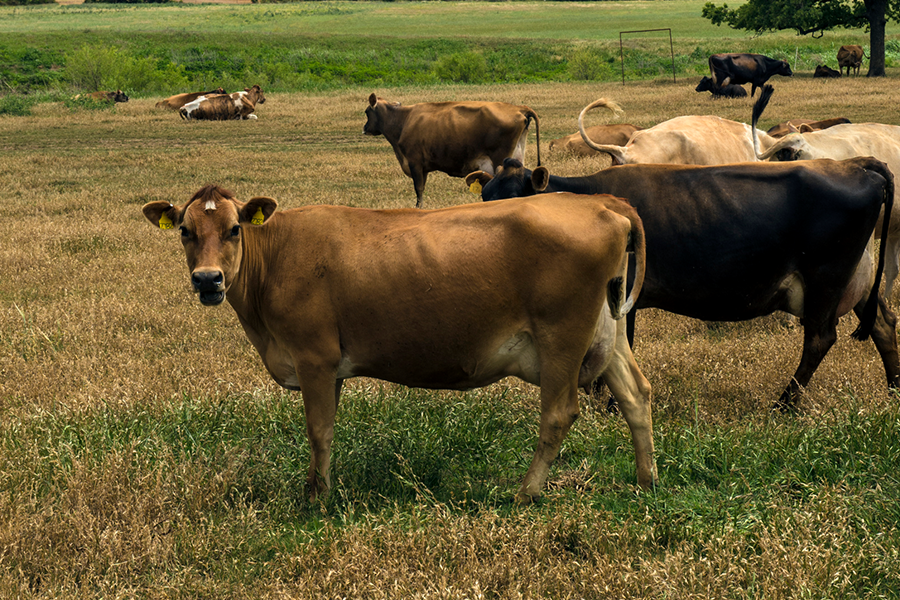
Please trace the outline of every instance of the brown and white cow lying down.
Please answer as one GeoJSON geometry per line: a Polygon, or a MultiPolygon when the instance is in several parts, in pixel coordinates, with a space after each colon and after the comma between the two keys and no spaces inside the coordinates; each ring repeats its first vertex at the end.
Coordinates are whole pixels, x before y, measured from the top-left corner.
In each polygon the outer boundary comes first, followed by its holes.
{"type": "Polygon", "coordinates": [[[155,107],[176,111],[185,105],[196,100],[202,96],[207,96],[217,94],[226,94],[227,92],[221,87],[214,90],[203,92],[197,92],[185,93],[174,95],[156,103],[155,107]]]}
{"type": "MultiPolygon", "coordinates": [[[[841,124],[822,130],[788,134],[762,152],[757,151],[759,160],[792,161],[821,158],[844,159],[861,156],[872,156],[885,163],[893,173],[900,173],[900,126],[875,123],[841,124]]],[[[900,271],[900,209],[890,217],[888,237],[881,242],[888,247],[885,269],[885,296],[890,300],[895,281],[900,271]]],[[[773,92],[772,86],[766,85],[753,108],[752,119],[755,124],[767,105],[773,92]]],[[[876,237],[881,237],[880,220],[876,230],[876,237]]],[[[896,202],[900,197],[894,197],[896,202]]]]}
{"type": "MultiPolygon", "coordinates": [[[[780,310],[799,317],[804,329],[803,353],[797,370],[775,405],[783,410],[790,408],[836,339],[837,318],[853,309],[861,321],[854,337],[865,340],[870,334],[883,361],[889,387],[900,387],[900,363],[896,333],[896,319],[878,290],[885,261],[885,246],[874,261],[871,238],[882,207],[889,216],[894,198],[894,176],[884,163],[868,156],[840,161],[820,160],[791,163],[744,163],[719,166],[645,165],[614,166],[584,177],[554,177],[542,167],[530,172],[516,161],[508,161],[496,176],[473,172],[466,181],[480,180],[484,201],[558,191],[583,194],[606,193],[625,198],[637,209],[645,228],[647,256],[646,276],[635,309],[652,307],[707,321],[742,321],[780,310]]],[[[635,314],[627,315],[632,337],[635,314]]]]}
{"type": "Polygon", "coordinates": [[[247,88],[243,91],[230,94],[221,95],[201,96],[189,103],[178,109],[182,119],[189,120],[237,120],[258,119],[254,113],[256,105],[264,103],[266,99],[259,85],[255,85],[251,88],[247,88]]]}
{"type": "MultiPolygon", "coordinates": [[[[591,140],[598,144],[608,144],[622,146],[626,144],[634,132],[644,129],[630,124],[610,124],[606,125],[598,125],[587,128],[586,133],[591,140]]],[[[596,155],[598,151],[588,146],[583,140],[579,131],[570,135],[550,141],[548,147],[549,151],[558,152],[565,152],[584,157],[596,155]]]]}
{"type": "Polygon", "coordinates": [[[778,139],[783,137],[789,133],[796,132],[802,132],[817,131],[831,127],[835,125],[851,123],[847,118],[838,117],[822,120],[817,120],[798,118],[784,121],[772,127],[766,132],[770,137],[778,139]]]}
{"type": "Polygon", "coordinates": [[[655,481],[649,384],[636,365],[625,335],[624,315],[634,304],[644,276],[644,235],[639,217],[627,203],[610,196],[542,195],[506,203],[474,204],[436,210],[372,210],[332,206],[313,206],[276,212],[276,200],[259,196],[243,203],[221,188],[207,185],[180,207],[159,201],[143,206],[143,213],[156,227],[179,228],[193,286],[203,304],[216,305],[227,299],[274,380],[286,388],[302,391],[312,455],[307,481],[312,496],[327,490],[335,414],[343,379],[359,376],[374,377],[410,386],[461,390],[484,386],[511,375],[541,386],[540,434],[534,458],[515,499],[525,504],[538,497],[565,435],[579,413],[577,393],[601,375],[619,400],[633,437],[639,485],[648,489],[655,481]],[[626,300],[624,280],[629,249],[637,259],[634,287],[626,300]]]}
{"type": "MultiPolygon", "coordinates": [[[[614,164],[679,164],[714,165],[738,162],[755,161],[756,157],[749,125],[712,116],[687,116],[677,117],[643,130],[635,132],[625,146],[594,143],[586,134],[583,123],[584,115],[593,108],[605,108],[621,115],[622,110],[617,103],[602,97],[581,110],[578,120],[579,130],[585,143],[595,150],[611,154],[614,164]]],[[[759,131],[759,137],[764,147],[775,141],[766,134],[759,131]]]]}
{"type": "Polygon", "coordinates": [[[420,209],[428,173],[438,170],[454,177],[464,177],[472,171],[481,170],[492,173],[509,156],[524,161],[527,133],[531,120],[535,123],[537,150],[537,164],[540,165],[539,118],[530,107],[497,102],[453,102],[419,103],[404,107],[398,102],[388,102],[372,93],[369,97],[363,134],[368,135],[383,135],[392,147],[404,173],[412,179],[416,195],[416,207],[420,209]]]}

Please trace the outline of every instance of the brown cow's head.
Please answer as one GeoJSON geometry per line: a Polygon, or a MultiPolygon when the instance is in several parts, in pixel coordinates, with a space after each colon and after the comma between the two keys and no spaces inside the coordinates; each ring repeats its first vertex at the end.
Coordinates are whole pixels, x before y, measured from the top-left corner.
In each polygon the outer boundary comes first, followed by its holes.
{"type": "Polygon", "coordinates": [[[236,200],[230,192],[215,185],[207,185],[196,193],[185,205],[176,206],[164,201],[149,202],[142,209],[143,214],[152,223],[162,229],[180,229],[182,242],[191,276],[191,284],[204,305],[216,305],[221,303],[239,271],[243,252],[242,227],[246,226],[261,225],[273,215],[277,204],[272,198],[256,197],[245,203],[236,200]]]}
{"type": "Polygon", "coordinates": [[[245,91],[253,104],[255,105],[265,103],[266,99],[262,91],[260,86],[258,84],[249,88],[245,88],[244,92],[245,91]]]}
{"type": "Polygon", "coordinates": [[[390,108],[395,108],[402,105],[398,102],[388,102],[378,96],[373,92],[368,99],[368,105],[365,111],[367,120],[364,126],[363,133],[366,135],[371,135],[375,136],[383,134],[383,130],[386,124],[387,112],[390,108]]]}

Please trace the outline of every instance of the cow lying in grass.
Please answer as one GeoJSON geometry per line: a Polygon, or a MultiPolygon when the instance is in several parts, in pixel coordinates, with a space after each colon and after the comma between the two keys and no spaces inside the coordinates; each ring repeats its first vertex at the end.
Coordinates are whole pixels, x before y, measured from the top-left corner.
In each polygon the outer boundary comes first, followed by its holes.
{"type": "Polygon", "coordinates": [[[201,97],[213,95],[227,94],[223,87],[219,87],[214,90],[203,92],[197,92],[185,93],[174,95],[156,103],[156,107],[170,110],[177,111],[185,105],[194,101],[201,97]]]}
{"type": "Polygon", "coordinates": [[[182,119],[189,120],[240,120],[257,119],[255,112],[256,105],[264,103],[266,99],[259,85],[255,85],[251,88],[247,88],[243,91],[230,94],[202,96],[178,109],[182,119]]]}

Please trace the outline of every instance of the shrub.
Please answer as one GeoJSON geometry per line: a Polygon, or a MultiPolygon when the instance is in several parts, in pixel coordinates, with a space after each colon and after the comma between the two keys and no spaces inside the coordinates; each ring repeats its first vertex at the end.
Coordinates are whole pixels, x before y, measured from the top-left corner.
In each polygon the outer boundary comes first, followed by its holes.
{"type": "Polygon", "coordinates": [[[474,52],[463,52],[443,56],[434,63],[433,71],[440,79],[460,83],[472,83],[481,82],[487,74],[487,62],[482,54],[474,52]]]}
{"type": "Polygon", "coordinates": [[[597,53],[590,49],[580,49],[575,51],[572,57],[568,62],[568,73],[573,80],[584,80],[588,81],[600,79],[605,69],[603,62],[597,53]]]}
{"type": "Polygon", "coordinates": [[[56,0],[0,0],[0,6],[12,6],[25,5],[48,4],[52,4],[56,0]]]}
{"type": "Polygon", "coordinates": [[[34,100],[26,96],[18,94],[10,94],[0,98],[0,115],[23,116],[29,115],[31,111],[31,107],[35,104],[34,100]]]}

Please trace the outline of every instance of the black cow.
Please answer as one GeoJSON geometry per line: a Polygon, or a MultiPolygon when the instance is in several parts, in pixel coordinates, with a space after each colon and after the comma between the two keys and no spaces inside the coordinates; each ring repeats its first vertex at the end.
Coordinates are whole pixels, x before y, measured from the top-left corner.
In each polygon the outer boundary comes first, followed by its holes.
{"type": "MultiPolygon", "coordinates": [[[[804,328],[803,357],[792,379],[775,406],[789,410],[835,340],[837,318],[853,309],[861,320],[854,337],[861,340],[871,335],[883,361],[889,386],[900,386],[900,361],[896,336],[896,319],[879,292],[885,245],[880,250],[873,287],[871,259],[862,258],[883,205],[888,214],[893,204],[893,176],[884,163],[869,157],[835,161],[826,159],[786,163],[746,163],[717,166],[649,165],[617,165],[585,177],[554,177],[543,166],[532,172],[510,159],[494,178],[482,172],[470,173],[465,182],[480,181],[484,201],[558,191],[586,194],[607,193],[628,199],[644,222],[647,260],[644,286],[635,308],[653,307],[708,321],[745,321],[780,310],[799,316],[804,328]]],[[[633,341],[634,311],[628,315],[629,341],[633,341]]]]}
{"type": "Polygon", "coordinates": [[[726,97],[731,98],[739,98],[748,96],[746,91],[741,85],[731,84],[727,78],[721,85],[717,85],[711,77],[704,76],[695,89],[696,92],[710,91],[714,98],[726,97]]]}
{"type": "Polygon", "coordinates": [[[710,56],[709,63],[712,78],[719,86],[729,78],[731,84],[752,83],[751,97],[753,97],[757,88],[762,86],[769,78],[775,75],[792,76],[792,71],[787,61],[774,59],[758,54],[735,53],[715,54],[710,56]]]}
{"type": "Polygon", "coordinates": [[[843,74],[839,71],[831,68],[824,65],[818,65],[815,70],[813,77],[816,78],[840,78],[843,74]]]}

